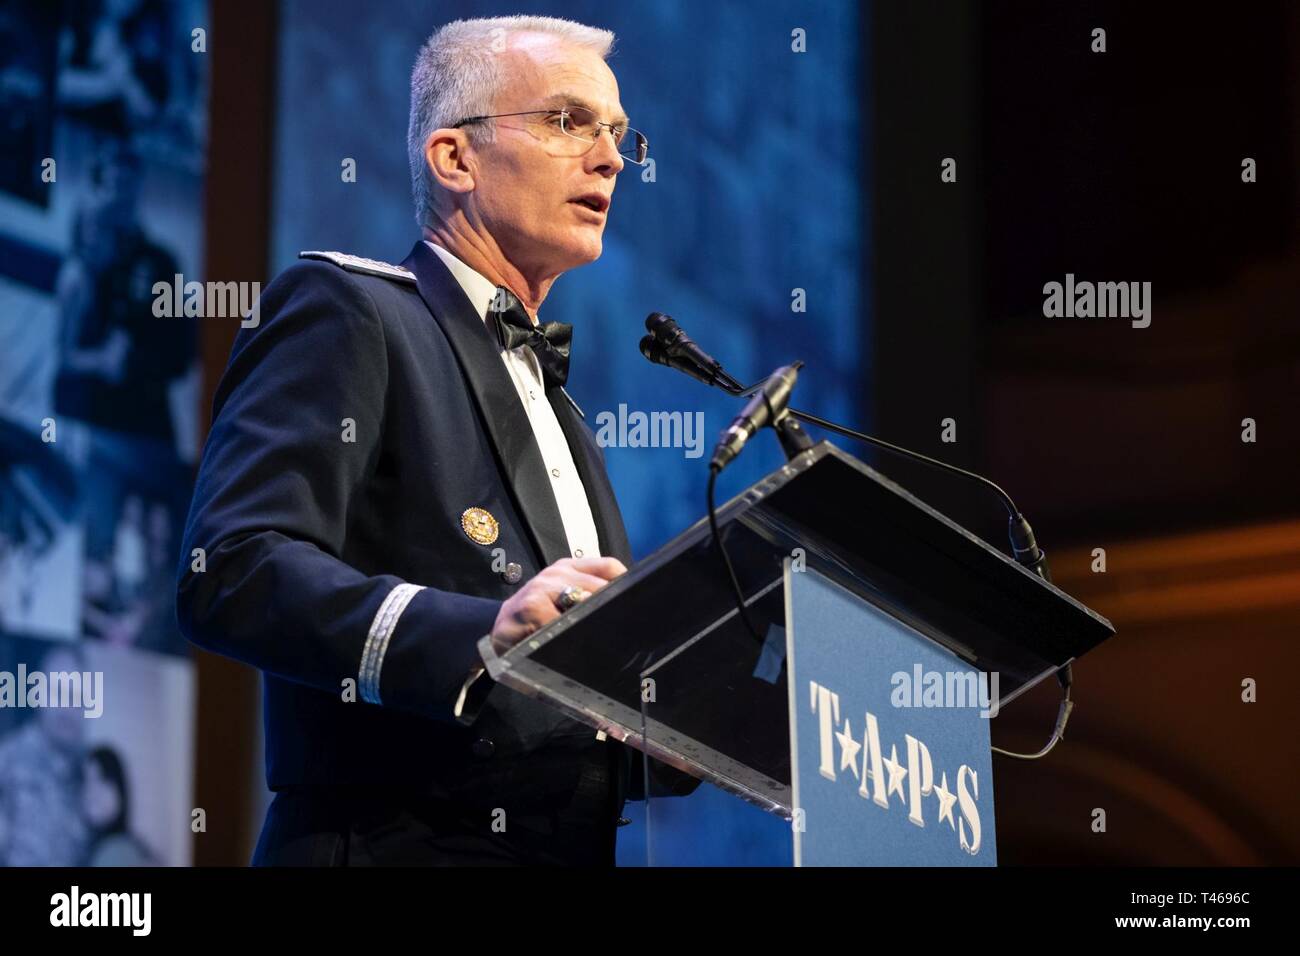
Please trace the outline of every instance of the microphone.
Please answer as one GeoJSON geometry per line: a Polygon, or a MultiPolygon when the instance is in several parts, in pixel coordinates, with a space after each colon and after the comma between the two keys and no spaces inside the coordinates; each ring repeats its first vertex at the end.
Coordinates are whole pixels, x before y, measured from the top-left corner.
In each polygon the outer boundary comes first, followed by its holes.
{"type": "Polygon", "coordinates": [[[787,404],[797,379],[798,369],[803,363],[794,363],[775,370],[721,436],[714,450],[710,464],[711,470],[720,471],[736,457],[753,434],[767,425],[776,425],[787,413],[787,404]]]}
{"type": "Polygon", "coordinates": [[[652,335],[648,334],[640,340],[640,353],[649,361],[669,367],[688,375],[710,386],[719,385],[715,373],[704,370],[691,360],[680,355],[670,354],[664,346],[652,335]]]}
{"type": "MultiPolygon", "coordinates": [[[[710,385],[718,385],[728,391],[737,392],[742,390],[740,384],[722,370],[722,365],[694,342],[670,315],[653,311],[645,320],[645,328],[660,345],[668,356],[691,363],[708,377],[703,378],[688,371],[685,367],[671,365],[710,385]]],[[[643,339],[642,354],[654,361],[659,361],[647,354],[643,339]]],[[[658,364],[670,364],[665,361],[658,364]]]]}

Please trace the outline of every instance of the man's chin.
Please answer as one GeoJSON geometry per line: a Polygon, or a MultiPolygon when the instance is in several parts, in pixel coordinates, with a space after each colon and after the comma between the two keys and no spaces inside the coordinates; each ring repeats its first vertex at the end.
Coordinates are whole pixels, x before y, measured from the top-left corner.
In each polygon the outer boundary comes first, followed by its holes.
{"type": "Polygon", "coordinates": [[[597,237],[593,240],[589,238],[566,247],[564,259],[567,263],[565,270],[576,268],[593,262],[599,258],[603,251],[603,241],[601,237],[597,237]]]}

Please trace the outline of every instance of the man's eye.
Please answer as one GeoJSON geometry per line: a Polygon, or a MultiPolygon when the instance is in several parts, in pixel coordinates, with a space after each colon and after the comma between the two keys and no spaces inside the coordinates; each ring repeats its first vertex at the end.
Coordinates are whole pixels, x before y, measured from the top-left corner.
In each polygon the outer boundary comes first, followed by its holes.
{"type": "Polygon", "coordinates": [[[581,109],[572,109],[567,112],[568,124],[571,128],[578,130],[589,130],[595,126],[595,116],[589,111],[581,109]]]}

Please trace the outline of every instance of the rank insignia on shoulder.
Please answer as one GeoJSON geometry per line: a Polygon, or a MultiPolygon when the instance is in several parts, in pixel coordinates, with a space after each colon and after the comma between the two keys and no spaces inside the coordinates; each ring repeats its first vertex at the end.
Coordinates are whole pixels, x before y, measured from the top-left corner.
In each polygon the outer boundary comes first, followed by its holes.
{"type": "Polygon", "coordinates": [[[462,513],[461,520],[462,529],[471,540],[481,545],[489,545],[497,540],[499,532],[499,525],[497,519],[484,509],[477,507],[472,507],[467,509],[462,513]]]}
{"type": "Polygon", "coordinates": [[[328,261],[349,271],[365,274],[374,275],[414,284],[416,280],[415,274],[404,267],[372,259],[334,251],[311,250],[299,252],[299,258],[328,261]]]}

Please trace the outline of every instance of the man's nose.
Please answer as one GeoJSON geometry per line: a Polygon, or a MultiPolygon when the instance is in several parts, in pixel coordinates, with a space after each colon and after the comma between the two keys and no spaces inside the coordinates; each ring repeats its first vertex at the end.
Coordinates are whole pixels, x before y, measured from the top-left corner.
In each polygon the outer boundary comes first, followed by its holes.
{"type": "Polygon", "coordinates": [[[592,150],[587,155],[591,170],[608,175],[616,175],[624,169],[625,162],[619,151],[612,131],[605,127],[601,127],[600,133],[592,150]]]}

